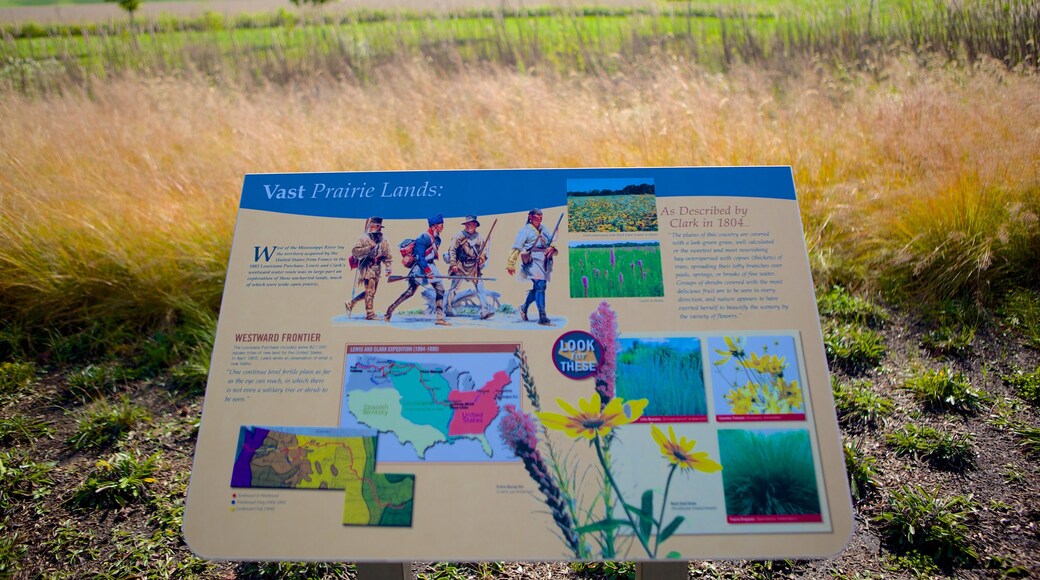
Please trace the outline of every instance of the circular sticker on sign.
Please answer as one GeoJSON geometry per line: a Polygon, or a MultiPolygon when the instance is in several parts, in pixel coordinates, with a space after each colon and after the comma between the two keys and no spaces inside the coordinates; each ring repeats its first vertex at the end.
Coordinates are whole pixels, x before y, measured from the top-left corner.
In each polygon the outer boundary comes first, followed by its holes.
{"type": "Polygon", "coordinates": [[[552,352],[553,362],[558,371],[568,378],[578,380],[590,377],[597,371],[603,355],[602,347],[598,340],[588,332],[580,331],[570,331],[560,336],[555,343],[552,352]]]}

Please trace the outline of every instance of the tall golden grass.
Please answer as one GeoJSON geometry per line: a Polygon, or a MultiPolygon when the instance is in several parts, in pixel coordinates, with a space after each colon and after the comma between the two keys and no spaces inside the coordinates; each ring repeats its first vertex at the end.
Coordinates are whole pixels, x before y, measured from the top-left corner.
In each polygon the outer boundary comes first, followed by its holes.
{"type": "Polygon", "coordinates": [[[76,333],[93,325],[147,329],[179,324],[199,311],[213,312],[218,306],[242,174],[249,172],[333,171],[461,168],[783,164],[793,166],[817,283],[871,285],[886,278],[942,295],[982,294],[1002,285],[1040,283],[1036,259],[1040,246],[1040,78],[984,64],[970,69],[892,60],[880,73],[839,72],[809,62],[785,76],[739,66],[723,75],[661,58],[612,76],[533,77],[493,66],[469,67],[447,75],[419,62],[388,70],[365,86],[321,80],[259,90],[217,89],[202,79],[127,78],[79,92],[41,98],[7,93],[0,107],[0,323],[25,329],[52,328],[76,333]]]}

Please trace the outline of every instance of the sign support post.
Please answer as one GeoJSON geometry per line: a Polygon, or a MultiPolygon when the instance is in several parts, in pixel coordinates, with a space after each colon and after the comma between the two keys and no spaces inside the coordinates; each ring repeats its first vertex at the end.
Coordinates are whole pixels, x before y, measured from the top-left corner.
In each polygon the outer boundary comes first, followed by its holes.
{"type": "Polygon", "coordinates": [[[356,564],[357,570],[357,578],[360,580],[414,580],[415,577],[412,571],[411,563],[405,562],[394,562],[366,563],[360,562],[356,564]]]}
{"type": "Polygon", "coordinates": [[[684,561],[671,561],[667,562],[640,562],[636,563],[636,580],[685,580],[689,574],[689,563],[684,561]]]}

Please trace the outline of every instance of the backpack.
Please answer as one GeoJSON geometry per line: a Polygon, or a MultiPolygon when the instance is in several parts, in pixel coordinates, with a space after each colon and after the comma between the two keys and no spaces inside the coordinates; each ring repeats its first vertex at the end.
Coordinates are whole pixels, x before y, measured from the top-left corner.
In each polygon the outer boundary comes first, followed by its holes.
{"type": "Polygon", "coordinates": [[[414,252],[415,240],[409,238],[402,241],[399,245],[402,258],[402,265],[405,267],[410,268],[416,263],[416,258],[413,253],[414,252]]]}

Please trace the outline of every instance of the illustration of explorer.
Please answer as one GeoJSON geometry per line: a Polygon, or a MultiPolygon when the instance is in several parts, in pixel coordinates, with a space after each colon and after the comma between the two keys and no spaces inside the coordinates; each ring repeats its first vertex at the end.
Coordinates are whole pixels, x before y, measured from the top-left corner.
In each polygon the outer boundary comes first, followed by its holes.
{"type": "Polygon", "coordinates": [[[388,308],[383,319],[389,324],[394,310],[407,299],[414,295],[419,286],[428,284],[432,285],[435,292],[435,307],[436,317],[435,324],[442,326],[452,326],[445,320],[443,305],[445,290],[441,281],[442,277],[436,267],[441,241],[440,235],[444,228],[444,221],[441,213],[428,219],[428,229],[415,239],[412,253],[415,259],[407,277],[408,287],[388,308]]]}
{"type": "MultiPolygon", "coordinates": [[[[528,321],[528,308],[532,302],[536,304],[539,314],[538,324],[546,326],[555,326],[546,314],[545,294],[552,270],[553,257],[558,251],[551,245],[556,232],[550,234],[542,224],[543,212],[536,208],[529,211],[526,225],[518,232],[507,262],[506,271],[511,276],[516,274],[516,261],[521,260],[520,278],[532,281],[532,287],[519,311],[521,320],[528,321]]],[[[560,221],[558,221],[556,227],[558,231],[560,221]]]]}
{"type": "Polygon", "coordinates": [[[387,278],[391,275],[392,256],[390,246],[383,236],[383,220],[379,217],[371,217],[367,222],[366,231],[362,234],[353,247],[351,253],[351,262],[357,267],[354,288],[360,279],[364,287],[345,304],[348,317],[357,303],[364,299],[366,312],[366,320],[375,320],[374,301],[382,268],[385,263],[387,278]]]}
{"type": "Polygon", "coordinates": [[[488,258],[488,241],[477,230],[480,225],[476,215],[467,215],[463,224],[463,229],[454,235],[449,243],[447,258],[449,265],[449,273],[453,278],[446,296],[445,316],[454,316],[453,305],[457,289],[463,281],[473,282],[480,307],[480,320],[492,318],[494,311],[489,304],[481,275],[488,258]]]}

